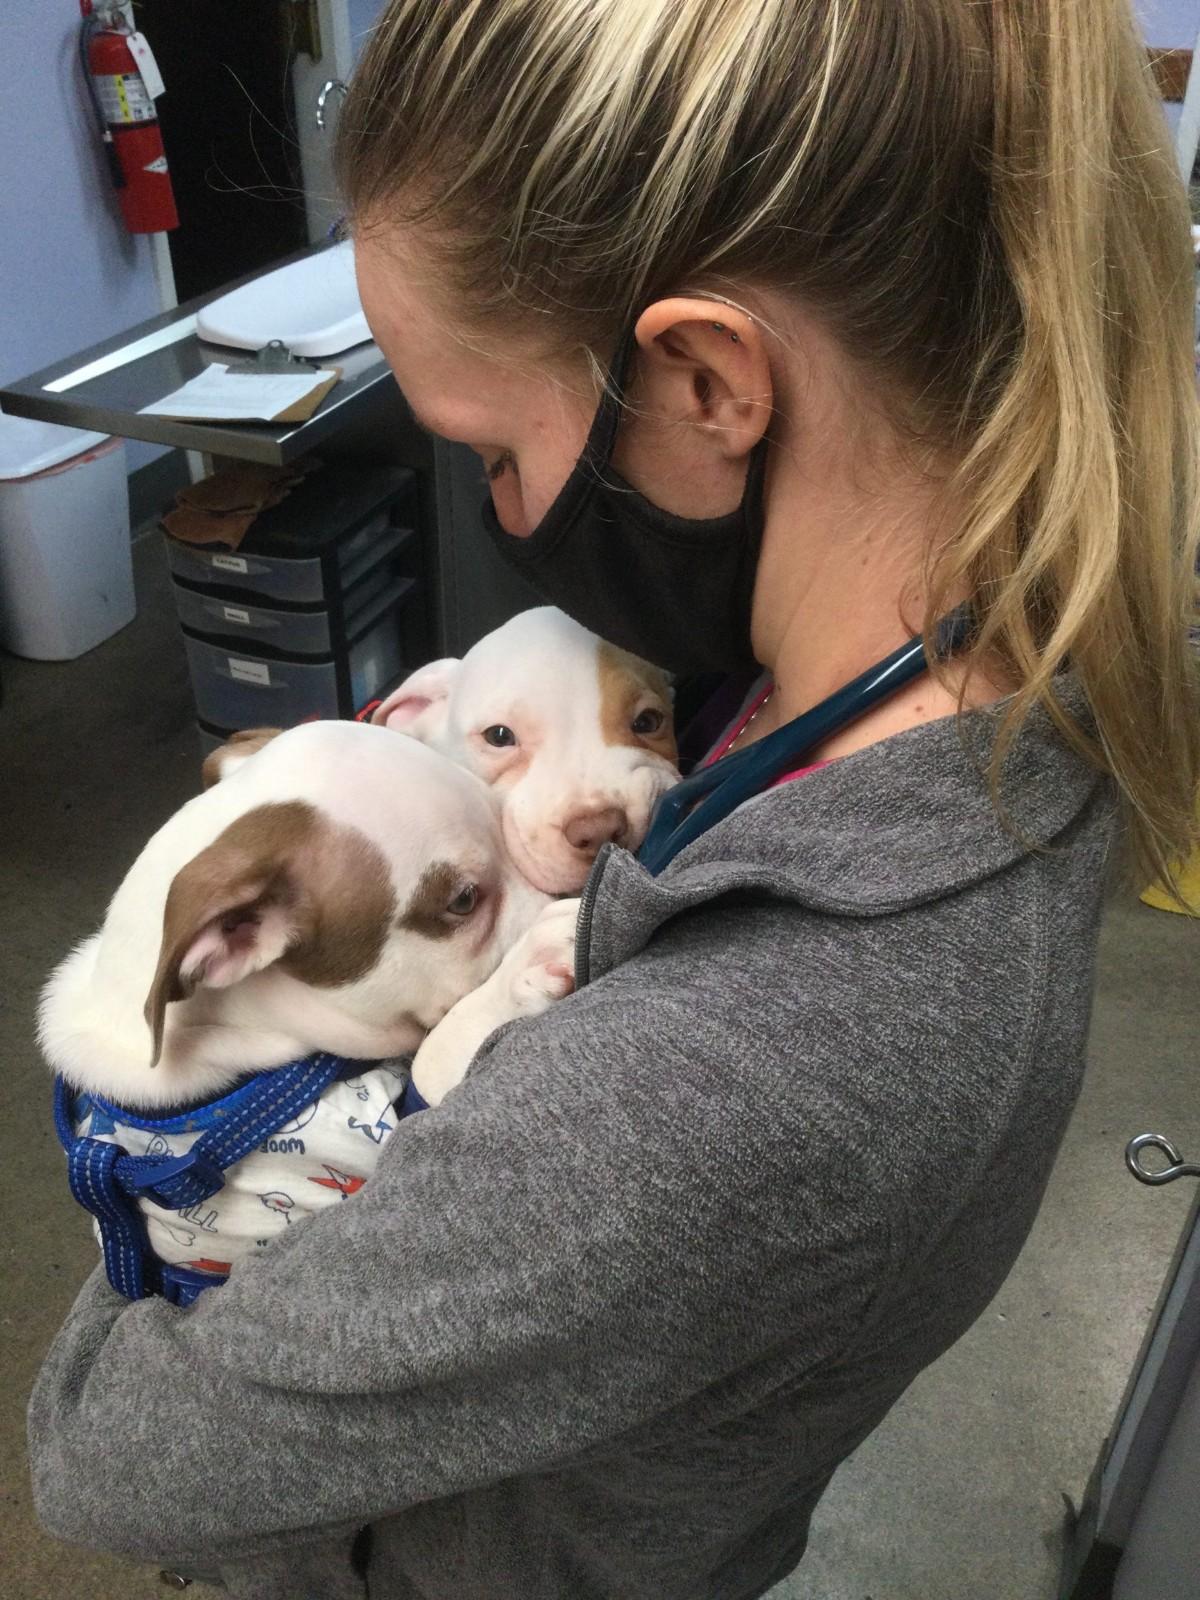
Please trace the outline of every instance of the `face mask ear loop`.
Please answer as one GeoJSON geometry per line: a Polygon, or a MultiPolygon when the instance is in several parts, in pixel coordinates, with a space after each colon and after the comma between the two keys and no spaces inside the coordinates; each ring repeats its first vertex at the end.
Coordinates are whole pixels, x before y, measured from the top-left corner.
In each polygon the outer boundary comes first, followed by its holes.
{"type": "Polygon", "coordinates": [[[581,463],[595,478],[602,478],[611,463],[623,410],[623,403],[636,344],[636,337],[632,327],[622,337],[606,374],[603,391],[595,418],[583,451],[581,463]]]}

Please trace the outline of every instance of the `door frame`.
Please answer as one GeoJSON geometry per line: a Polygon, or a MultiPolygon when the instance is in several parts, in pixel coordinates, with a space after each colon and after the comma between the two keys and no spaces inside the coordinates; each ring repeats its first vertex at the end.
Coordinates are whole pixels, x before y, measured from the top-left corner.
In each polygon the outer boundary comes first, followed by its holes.
{"type": "Polygon", "coordinates": [[[334,181],[332,160],[333,136],[344,95],[336,90],[326,97],[323,129],[317,122],[318,101],[325,83],[347,84],[354,60],[348,0],[278,0],[282,4],[310,8],[315,15],[320,36],[321,55],[317,59],[300,52],[292,66],[292,85],[310,244],[324,240],[342,212],[334,181]]]}

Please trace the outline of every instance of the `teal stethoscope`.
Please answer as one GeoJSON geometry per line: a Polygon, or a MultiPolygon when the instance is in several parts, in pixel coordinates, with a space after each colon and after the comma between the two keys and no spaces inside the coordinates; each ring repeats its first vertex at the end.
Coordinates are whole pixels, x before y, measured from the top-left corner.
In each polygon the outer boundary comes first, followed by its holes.
{"type": "MultiPolygon", "coordinates": [[[[658,875],[681,850],[726,818],[744,802],[768,789],[774,780],[802,764],[809,752],[925,671],[929,664],[922,637],[917,636],[811,709],[744,750],[701,769],[661,796],[637,859],[653,875],[658,875]]],[[[952,654],[967,641],[975,624],[969,609],[963,608],[944,617],[936,630],[934,652],[938,659],[952,654]]]]}

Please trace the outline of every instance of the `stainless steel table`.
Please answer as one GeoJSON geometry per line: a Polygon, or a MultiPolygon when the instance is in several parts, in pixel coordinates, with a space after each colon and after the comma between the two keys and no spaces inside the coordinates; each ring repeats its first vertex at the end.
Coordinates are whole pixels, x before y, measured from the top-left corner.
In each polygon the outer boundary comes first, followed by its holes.
{"type": "Polygon", "coordinates": [[[322,457],[389,462],[410,467],[419,474],[418,506],[430,641],[434,654],[457,654],[516,611],[540,600],[496,555],[484,531],[478,510],[488,490],[477,456],[466,447],[433,440],[413,423],[403,396],[374,342],[328,358],[344,375],[310,420],[302,424],[257,425],[186,422],[140,415],[140,408],[170,393],[214,361],[229,361],[230,350],[199,341],[194,328],[197,309],[237,285],[232,283],[0,389],[0,408],[13,414],[199,452],[207,456],[283,464],[318,446],[322,457]]]}
{"type": "MultiPolygon", "coordinates": [[[[195,299],[0,389],[0,409],[17,415],[227,458],[282,464],[319,445],[325,448],[343,438],[380,403],[395,415],[400,396],[389,368],[375,343],[364,344],[320,362],[341,369],[343,376],[310,420],[300,424],[219,424],[176,421],[141,414],[141,408],[166,396],[213,363],[244,357],[247,353],[201,342],[195,331],[197,310],[238,285],[232,284],[195,299]]],[[[290,261],[311,253],[303,250],[290,261]]]]}

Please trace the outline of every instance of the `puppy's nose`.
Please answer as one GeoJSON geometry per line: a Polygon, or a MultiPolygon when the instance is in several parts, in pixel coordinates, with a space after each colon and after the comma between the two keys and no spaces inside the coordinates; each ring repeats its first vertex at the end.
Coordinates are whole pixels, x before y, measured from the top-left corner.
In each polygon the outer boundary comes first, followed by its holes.
{"type": "Polygon", "coordinates": [[[574,848],[595,855],[604,843],[620,840],[628,828],[628,817],[619,806],[600,809],[581,811],[568,818],[562,829],[568,841],[574,848]]]}

